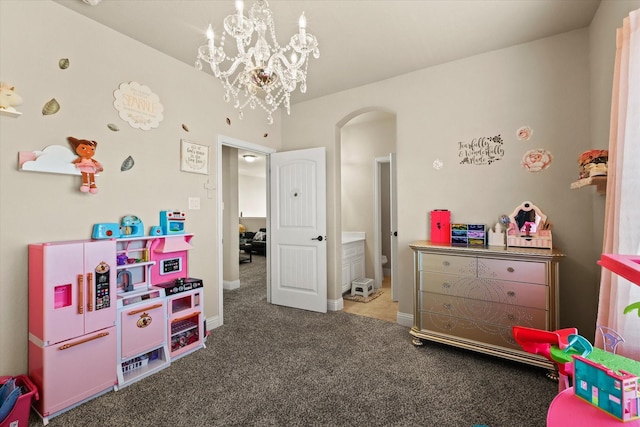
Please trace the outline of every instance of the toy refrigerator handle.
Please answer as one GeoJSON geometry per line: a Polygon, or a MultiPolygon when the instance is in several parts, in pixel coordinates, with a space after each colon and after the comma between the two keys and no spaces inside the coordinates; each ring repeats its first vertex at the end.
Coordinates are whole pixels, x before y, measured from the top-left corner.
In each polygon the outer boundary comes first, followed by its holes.
{"type": "Polygon", "coordinates": [[[87,274],[88,288],[88,311],[91,312],[93,311],[93,289],[92,285],[93,279],[93,273],[89,273],[87,274]]]}
{"type": "Polygon", "coordinates": [[[84,278],[82,274],[77,275],[78,285],[78,311],[79,315],[84,313],[83,308],[83,303],[84,297],[83,293],[84,283],[84,278]]]}

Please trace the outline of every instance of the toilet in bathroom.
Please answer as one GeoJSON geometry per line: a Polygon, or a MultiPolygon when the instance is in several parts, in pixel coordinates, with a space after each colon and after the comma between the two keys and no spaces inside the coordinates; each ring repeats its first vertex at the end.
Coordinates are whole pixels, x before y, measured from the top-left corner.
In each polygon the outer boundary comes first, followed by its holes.
{"type": "Polygon", "coordinates": [[[381,284],[384,279],[384,271],[383,267],[388,261],[386,255],[381,255],[380,258],[380,272],[381,284]]]}

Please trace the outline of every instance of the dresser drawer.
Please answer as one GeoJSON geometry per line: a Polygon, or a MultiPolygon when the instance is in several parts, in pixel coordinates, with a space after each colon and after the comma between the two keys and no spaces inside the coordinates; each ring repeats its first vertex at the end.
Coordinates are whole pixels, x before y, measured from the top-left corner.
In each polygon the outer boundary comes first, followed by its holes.
{"type": "Polygon", "coordinates": [[[538,308],[544,310],[548,308],[547,295],[548,287],[538,284],[523,283],[452,275],[428,272],[420,272],[420,279],[421,291],[431,292],[480,300],[538,308]]]}
{"type": "Polygon", "coordinates": [[[421,311],[441,315],[445,315],[471,321],[507,327],[518,325],[541,329],[546,329],[546,319],[548,315],[546,310],[529,307],[490,301],[465,298],[448,295],[421,292],[421,311]]]}
{"type": "Polygon", "coordinates": [[[477,272],[477,261],[475,257],[454,256],[419,253],[419,270],[469,276],[476,276],[477,272]]]}
{"type": "Polygon", "coordinates": [[[522,349],[515,341],[512,334],[512,328],[498,325],[481,323],[455,317],[425,312],[421,314],[422,328],[423,330],[437,333],[446,334],[456,338],[460,338],[479,343],[482,347],[486,344],[522,351],[522,349]]]}
{"type": "Polygon", "coordinates": [[[478,276],[480,277],[530,283],[546,284],[546,266],[544,262],[536,262],[509,260],[486,258],[482,258],[478,260],[478,276]]]}

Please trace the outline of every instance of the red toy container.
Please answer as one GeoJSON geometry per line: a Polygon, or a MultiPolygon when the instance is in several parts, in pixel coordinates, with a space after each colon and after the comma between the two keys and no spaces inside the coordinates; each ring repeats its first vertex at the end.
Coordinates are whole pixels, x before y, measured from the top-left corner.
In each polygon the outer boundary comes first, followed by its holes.
{"type": "Polygon", "coordinates": [[[430,241],[435,243],[451,244],[450,211],[448,210],[439,209],[431,211],[431,226],[430,241]]]}
{"type": "MultiPolygon", "coordinates": [[[[22,394],[18,398],[13,409],[4,420],[0,423],[0,427],[28,427],[29,417],[32,399],[38,400],[39,398],[36,386],[31,381],[26,375],[15,376],[16,381],[16,385],[22,387],[22,394]]],[[[12,377],[7,376],[5,377],[0,377],[0,385],[2,385],[12,377]]]]}

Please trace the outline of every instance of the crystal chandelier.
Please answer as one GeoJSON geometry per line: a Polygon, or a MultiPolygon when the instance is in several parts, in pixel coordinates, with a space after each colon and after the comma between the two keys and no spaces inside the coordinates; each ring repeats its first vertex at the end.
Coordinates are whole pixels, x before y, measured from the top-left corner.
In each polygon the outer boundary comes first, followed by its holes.
{"type": "Polygon", "coordinates": [[[258,0],[250,9],[247,18],[243,14],[243,0],[236,0],[236,14],[227,16],[224,20],[224,32],[219,38],[219,42],[216,47],[213,30],[210,24],[207,31],[208,44],[199,47],[195,65],[198,70],[202,69],[203,61],[209,63],[215,77],[221,80],[224,90],[224,101],[233,103],[234,107],[240,110],[239,117],[243,117],[243,110],[247,105],[254,110],[258,105],[266,111],[268,124],[273,124],[272,113],[283,104],[290,115],[290,94],[299,86],[302,93],[307,92],[306,78],[309,54],[313,53],[314,59],[320,56],[316,37],[306,32],[306,20],[303,12],[300,17],[298,33],[293,35],[286,47],[281,47],[276,40],[273,16],[266,0],[258,0]],[[225,53],[225,33],[234,38],[237,49],[235,56],[225,53]],[[271,37],[272,45],[267,42],[266,35],[267,31],[271,37]]]}

